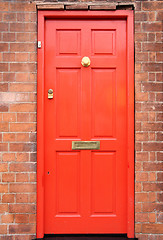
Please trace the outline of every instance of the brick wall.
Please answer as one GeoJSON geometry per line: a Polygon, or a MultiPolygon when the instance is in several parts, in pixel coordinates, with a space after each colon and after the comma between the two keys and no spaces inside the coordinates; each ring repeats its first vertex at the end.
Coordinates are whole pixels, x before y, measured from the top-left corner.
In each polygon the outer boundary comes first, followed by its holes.
{"type": "MultiPolygon", "coordinates": [[[[0,97],[1,101],[0,106],[0,152],[1,150],[0,160],[0,240],[26,240],[31,239],[35,236],[36,226],[36,120],[36,62],[37,18],[35,2],[27,0],[27,1],[20,0],[14,1],[1,0],[0,5],[0,85],[0,97]]],[[[161,132],[162,124],[162,103],[161,91],[163,90],[161,80],[162,62],[161,43],[162,19],[163,1],[141,1],[127,1],[135,5],[135,86],[136,94],[135,98],[136,108],[135,118],[136,132],[136,177],[135,212],[135,229],[137,237],[141,240],[159,240],[163,239],[162,231],[163,227],[161,223],[163,220],[161,201],[162,175],[161,150],[163,149],[161,132]]]]}

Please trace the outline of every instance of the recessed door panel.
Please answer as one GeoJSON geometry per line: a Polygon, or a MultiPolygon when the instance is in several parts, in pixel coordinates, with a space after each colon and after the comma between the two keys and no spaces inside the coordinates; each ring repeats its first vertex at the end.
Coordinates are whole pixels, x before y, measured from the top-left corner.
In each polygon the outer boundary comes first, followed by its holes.
{"type": "Polygon", "coordinates": [[[80,165],[80,158],[79,153],[65,152],[57,152],[56,169],[56,185],[57,183],[56,190],[56,194],[57,198],[56,199],[57,203],[56,204],[57,208],[56,211],[56,215],[67,215],[71,216],[75,214],[79,214],[79,201],[80,195],[79,197],[80,191],[80,183],[79,185],[80,177],[80,169],[79,171],[80,165]]]}
{"type": "Polygon", "coordinates": [[[76,30],[70,30],[66,29],[68,30],[57,30],[57,51],[58,55],[69,55],[73,54],[77,55],[80,54],[80,31],[76,30]],[[73,42],[72,40],[73,38],[73,42]]]}
{"type": "Polygon", "coordinates": [[[113,54],[111,55],[115,54],[115,29],[114,31],[110,30],[93,30],[92,33],[92,53],[95,54],[113,54]]]}
{"type": "Polygon", "coordinates": [[[79,111],[81,107],[80,95],[81,89],[80,90],[81,85],[80,80],[80,70],[78,69],[57,69],[56,72],[56,99],[57,123],[56,128],[58,137],[77,137],[79,134],[80,120],[79,115],[79,111]]]}
{"type": "Polygon", "coordinates": [[[114,69],[92,69],[92,129],[93,137],[113,137],[115,134],[116,110],[115,106],[116,96],[116,70],[114,69]]]}
{"type": "Polygon", "coordinates": [[[127,133],[126,129],[127,123],[127,114],[126,49],[126,21],[122,20],[100,19],[96,20],[68,19],[46,19],[45,24],[45,102],[45,159],[44,161],[45,173],[45,213],[44,211],[45,223],[44,228],[46,234],[54,233],[58,234],[81,233],[127,233],[127,154],[126,143],[127,133]],[[48,99],[48,89],[53,89],[53,99],[48,99]],[[84,56],[87,61],[89,58],[89,64],[80,64],[84,56]],[[72,143],[82,147],[74,148],[72,143]],[[98,143],[96,148],[91,146],[95,146],[94,141],[98,143]]]}
{"type": "Polygon", "coordinates": [[[116,175],[116,171],[115,173],[116,165],[116,154],[113,152],[93,152],[92,155],[92,165],[91,167],[92,171],[91,175],[92,175],[91,179],[92,199],[91,203],[92,205],[92,216],[100,216],[104,215],[109,217],[109,214],[116,214],[115,209],[115,203],[116,175]],[[108,183],[110,184],[105,184],[108,183]]]}

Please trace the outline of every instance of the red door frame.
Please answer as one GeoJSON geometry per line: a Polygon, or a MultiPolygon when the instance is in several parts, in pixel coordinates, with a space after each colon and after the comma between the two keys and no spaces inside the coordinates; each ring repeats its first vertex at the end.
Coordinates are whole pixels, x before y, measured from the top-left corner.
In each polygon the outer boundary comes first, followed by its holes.
{"type": "Polygon", "coordinates": [[[37,87],[37,238],[43,238],[44,234],[44,40],[45,22],[46,18],[51,18],[55,19],[62,18],[78,18],[82,19],[87,18],[87,19],[96,18],[102,19],[103,18],[107,19],[111,18],[118,19],[126,19],[127,27],[127,49],[127,91],[128,96],[127,101],[127,141],[128,173],[128,196],[127,229],[127,234],[128,238],[134,238],[134,22],[133,11],[128,10],[106,11],[58,11],[38,10],[38,41],[41,41],[42,46],[38,50],[38,64],[37,87]]]}

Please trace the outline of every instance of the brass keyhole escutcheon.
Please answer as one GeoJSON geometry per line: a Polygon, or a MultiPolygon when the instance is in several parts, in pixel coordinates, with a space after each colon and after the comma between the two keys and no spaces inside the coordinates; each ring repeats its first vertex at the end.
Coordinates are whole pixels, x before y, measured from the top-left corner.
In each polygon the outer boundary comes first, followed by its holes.
{"type": "Polygon", "coordinates": [[[85,57],[87,56],[83,57],[81,62],[82,66],[86,67],[90,66],[91,61],[90,61],[89,57],[85,57]]]}
{"type": "Polygon", "coordinates": [[[53,99],[53,89],[49,89],[48,92],[48,99],[53,99]]]}

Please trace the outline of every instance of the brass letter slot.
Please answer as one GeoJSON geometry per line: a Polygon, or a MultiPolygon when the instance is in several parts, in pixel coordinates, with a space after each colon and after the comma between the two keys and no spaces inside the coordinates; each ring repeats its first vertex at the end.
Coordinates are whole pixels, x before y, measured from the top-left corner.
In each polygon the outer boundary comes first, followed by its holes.
{"type": "Polygon", "coordinates": [[[100,141],[72,141],[72,150],[96,150],[100,149],[100,141]]]}

